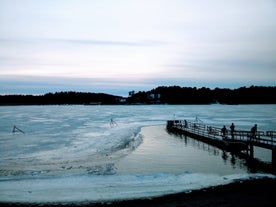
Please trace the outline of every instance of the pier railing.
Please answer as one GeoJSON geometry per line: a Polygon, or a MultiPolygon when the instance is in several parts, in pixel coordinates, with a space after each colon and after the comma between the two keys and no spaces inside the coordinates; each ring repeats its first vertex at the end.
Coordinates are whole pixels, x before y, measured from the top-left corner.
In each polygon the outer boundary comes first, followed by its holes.
{"type": "Polygon", "coordinates": [[[225,134],[222,133],[221,128],[213,126],[210,126],[200,122],[195,122],[184,120],[174,120],[173,123],[173,127],[178,128],[176,129],[184,130],[188,132],[196,134],[213,139],[222,139],[229,140],[240,141],[253,144],[253,145],[266,148],[271,149],[276,147],[276,131],[257,131],[255,135],[252,134],[251,131],[245,130],[236,130],[231,135],[230,130],[226,130],[225,134]]]}
{"type": "Polygon", "coordinates": [[[173,126],[176,128],[183,130],[200,135],[206,137],[216,139],[221,139],[222,134],[220,128],[211,126],[208,126],[200,122],[193,122],[185,120],[176,120],[173,122],[173,126]]]}

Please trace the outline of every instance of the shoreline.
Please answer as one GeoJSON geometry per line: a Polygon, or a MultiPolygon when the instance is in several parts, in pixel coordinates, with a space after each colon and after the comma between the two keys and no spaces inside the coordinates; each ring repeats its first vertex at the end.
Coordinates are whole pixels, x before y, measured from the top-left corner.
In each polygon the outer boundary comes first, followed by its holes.
{"type": "Polygon", "coordinates": [[[99,203],[86,202],[66,203],[8,203],[0,202],[0,206],[7,207],[15,206],[22,207],[43,207],[60,206],[71,207],[75,206],[86,207],[115,207],[122,206],[135,207],[142,206],[144,207],[151,206],[172,207],[177,206],[186,207],[190,206],[197,207],[216,207],[225,206],[229,207],[256,206],[276,206],[276,199],[274,191],[276,184],[276,179],[270,178],[261,178],[257,179],[253,179],[241,181],[237,180],[238,181],[228,184],[192,191],[188,193],[186,192],[156,197],[130,200],[114,201],[110,201],[99,203]]]}
{"type": "MultiPolygon", "coordinates": [[[[90,206],[93,207],[107,207],[126,206],[133,207],[144,206],[142,207],[153,206],[169,207],[178,206],[190,206],[194,207],[201,206],[207,207],[229,206],[241,207],[242,206],[275,206],[276,202],[276,197],[271,189],[275,189],[276,185],[276,178],[252,178],[248,180],[237,180],[229,184],[203,188],[202,189],[154,197],[147,197],[125,200],[116,200],[110,201],[106,200],[100,201],[92,201],[90,194],[89,195],[91,200],[89,202],[89,197],[82,201],[76,202],[46,202],[34,203],[4,202],[0,202],[0,206],[37,207],[45,207],[60,206],[71,207],[75,206],[86,207],[90,206]]],[[[162,139],[160,139],[160,134],[164,132],[159,128],[164,126],[158,125],[159,126],[144,127],[144,134],[146,129],[147,133],[150,133],[152,137],[156,137],[156,140],[160,143],[162,139]],[[156,134],[152,135],[153,132],[159,132],[156,134]]],[[[183,147],[185,146],[182,139],[172,139],[170,142],[172,144],[174,140],[176,145],[183,147]]],[[[157,142],[152,142],[151,145],[155,146],[157,142]]],[[[70,190],[67,195],[72,195],[72,191],[70,190]]],[[[141,163],[143,159],[139,159],[139,163],[141,163]]],[[[162,156],[157,152],[159,158],[162,156]]],[[[148,152],[152,152],[149,147],[148,152]]],[[[163,139],[167,141],[170,139],[163,139]]],[[[138,152],[136,151],[132,155],[138,152]]],[[[165,156],[169,156],[166,153],[165,156]]],[[[159,164],[162,161],[158,161],[159,164]]]]}

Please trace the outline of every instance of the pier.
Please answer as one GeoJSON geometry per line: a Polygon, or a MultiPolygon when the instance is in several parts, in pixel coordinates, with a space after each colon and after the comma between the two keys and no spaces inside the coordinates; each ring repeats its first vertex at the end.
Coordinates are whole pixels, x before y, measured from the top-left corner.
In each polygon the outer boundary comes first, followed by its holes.
{"type": "Polygon", "coordinates": [[[250,158],[254,158],[254,146],[272,150],[272,164],[275,165],[276,163],[276,131],[257,131],[255,135],[252,135],[251,131],[243,130],[236,130],[231,134],[227,129],[225,133],[222,132],[221,128],[216,127],[207,125],[199,121],[175,120],[167,120],[167,130],[172,133],[177,134],[188,136],[219,148],[228,151],[236,153],[242,153],[250,157],[250,158]]]}

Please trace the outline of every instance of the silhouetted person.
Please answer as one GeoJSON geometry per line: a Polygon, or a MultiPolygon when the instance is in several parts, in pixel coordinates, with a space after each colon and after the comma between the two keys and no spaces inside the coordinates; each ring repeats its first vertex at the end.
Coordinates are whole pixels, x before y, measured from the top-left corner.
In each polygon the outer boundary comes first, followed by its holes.
{"type": "Polygon", "coordinates": [[[187,128],[188,126],[188,124],[186,120],[184,120],[184,127],[187,128]]]}
{"type": "Polygon", "coordinates": [[[235,128],[234,124],[232,123],[230,127],[231,133],[232,140],[234,138],[234,134],[235,128]]]}
{"type": "Polygon", "coordinates": [[[227,129],[226,130],[225,124],[221,130],[222,134],[222,137],[225,138],[227,129]]]}
{"type": "Polygon", "coordinates": [[[251,134],[252,138],[256,138],[257,128],[257,124],[255,124],[251,129],[251,134]]]}

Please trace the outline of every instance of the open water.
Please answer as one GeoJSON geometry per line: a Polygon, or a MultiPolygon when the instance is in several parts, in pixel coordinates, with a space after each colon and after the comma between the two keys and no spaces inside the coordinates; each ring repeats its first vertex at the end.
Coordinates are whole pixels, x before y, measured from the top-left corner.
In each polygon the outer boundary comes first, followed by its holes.
{"type": "MultiPolygon", "coordinates": [[[[246,179],[260,177],[275,177],[273,175],[258,171],[253,173],[244,165],[244,161],[230,154],[189,138],[183,138],[168,134],[166,130],[166,120],[183,119],[193,120],[197,117],[205,123],[220,127],[224,125],[228,128],[233,121],[237,129],[249,130],[254,124],[258,124],[258,130],[276,130],[276,105],[131,105],[124,106],[86,105],[21,106],[0,106],[0,202],[44,203],[49,202],[65,203],[78,202],[101,202],[111,200],[141,198],[183,192],[232,182],[238,179],[246,179]],[[18,131],[12,133],[14,125],[25,133],[18,131]]],[[[255,155],[264,162],[271,162],[271,154],[269,150],[256,149],[255,155]]]]}

